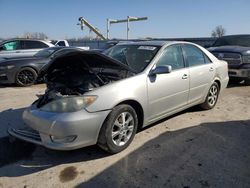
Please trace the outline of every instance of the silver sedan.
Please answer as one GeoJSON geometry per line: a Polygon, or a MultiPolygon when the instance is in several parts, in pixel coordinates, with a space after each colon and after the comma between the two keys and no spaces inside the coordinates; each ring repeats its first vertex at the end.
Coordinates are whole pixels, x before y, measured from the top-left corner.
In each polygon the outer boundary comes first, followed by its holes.
{"type": "Polygon", "coordinates": [[[23,130],[17,129],[9,129],[9,133],[17,138],[53,149],[60,150],[70,150],[96,144],[110,153],[117,153],[127,148],[132,141],[137,130],[161,119],[198,104],[205,109],[212,109],[216,104],[219,94],[228,84],[227,62],[218,59],[205,49],[193,43],[179,42],[145,41],[147,42],[122,43],[110,48],[102,54],[91,51],[76,51],[63,54],[50,62],[41,72],[40,76],[46,80],[47,87],[46,92],[23,113],[23,118],[28,128],[23,130]]]}

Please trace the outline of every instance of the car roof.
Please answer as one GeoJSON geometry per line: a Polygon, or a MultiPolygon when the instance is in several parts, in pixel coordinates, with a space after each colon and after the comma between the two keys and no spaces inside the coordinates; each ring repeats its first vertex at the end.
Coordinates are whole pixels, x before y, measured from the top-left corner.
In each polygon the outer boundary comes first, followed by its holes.
{"type": "Polygon", "coordinates": [[[20,40],[33,41],[37,41],[50,42],[46,40],[39,39],[25,38],[12,38],[10,39],[4,40],[0,42],[0,44],[5,43],[9,41],[20,40]]]}
{"type": "Polygon", "coordinates": [[[235,35],[226,35],[221,37],[221,38],[224,37],[222,38],[227,37],[245,37],[243,36],[248,37],[250,36],[250,34],[237,34],[235,35]]]}
{"type": "Polygon", "coordinates": [[[124,42],[116,44],[118,45],[122,45],[126,44],[135,45],[146,45],[159,46],[161,47],[167,44],[170,44],[176,42],[182,42],[180,41],[166,41],[156,40],[152,40],[150,41],[145,41],[133,42],[129,41],[131,42],[124,42]]]}

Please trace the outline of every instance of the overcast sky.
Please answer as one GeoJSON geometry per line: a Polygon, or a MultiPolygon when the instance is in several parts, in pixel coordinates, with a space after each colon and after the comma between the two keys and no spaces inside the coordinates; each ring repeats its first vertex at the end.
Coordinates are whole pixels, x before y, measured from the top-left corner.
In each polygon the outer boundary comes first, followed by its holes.
{"type": "MultiPolygon", "coordinates": [[[[43,0],[39,1],[31,0],[0,0],[0,38],[4,38],[20,36],[26,32],[43,32],[52,39],[57,39],[77,37],[84,37],[90,32],[87,28],[83,31],[77,26],[78,18],[82,16],[101,31],[106,36],[106,18],[119,19],[124,19],[128,16],[142,17],[146,16],[149,18],[148,21],[137,22],[131,23],[131,38],[148,37],[168,38],[175,37],[209,37],[213,29],[218,25],[222,25],[226,30],[226,34],[250,34],[250,0],[157,0],[129,0],[125,1],[113,0],[100,1],[96,0],[43,0]]],[[[111,25],[111,38],[126,38],[126,23],[111,25]]]]}

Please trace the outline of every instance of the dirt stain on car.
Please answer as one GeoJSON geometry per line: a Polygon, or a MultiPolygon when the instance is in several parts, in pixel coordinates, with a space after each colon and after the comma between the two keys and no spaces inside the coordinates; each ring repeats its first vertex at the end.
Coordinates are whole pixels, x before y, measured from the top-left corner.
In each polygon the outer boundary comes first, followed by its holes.
{"type": "Polygon", "coordinates": [[[62,183],[74,180],[77,176],[79,173],[77,170],[77,168],[73,166],[69,166],[71,167],[67,167],[65,168],[61,171],[59,176],[60,180],[62,183]]]}

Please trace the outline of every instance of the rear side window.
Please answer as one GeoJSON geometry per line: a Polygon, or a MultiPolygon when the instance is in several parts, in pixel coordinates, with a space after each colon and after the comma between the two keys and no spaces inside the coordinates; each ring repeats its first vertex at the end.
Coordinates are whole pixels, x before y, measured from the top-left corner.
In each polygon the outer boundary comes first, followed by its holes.
{"type": "Polygon", "coordinates": [[[189,67],[200,65],[205,65],[203,64],[211,63],[211,60],[198,48],[196,46],[190,45],[185,44],[183,47],[183,48],[189,67]]]}
{"type": "Polygon", "coordinates": [[[179,69],[184,68],[184,63],[182,53],[181,47],[178,45],[173,45],[168,47],[163,51],[162,55],[156,65],[157,66],[171,65],[173,70],[175,70],[179,69]]]}
{"type": "Polygon", "coordinates": [[[4,44],[3,45],[1,49],[7,51],[18,50],[20,47],[20,42],[18,41],[10,41],[12,42],[8,42],[4,44]]]}
{"type": "Polygon", "coordinates": [[[35,49],[46,48],[49,46],[43,43],[44,42],[37,41],[22,41],[22,49],[35,49]]]}

